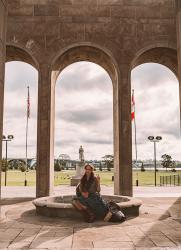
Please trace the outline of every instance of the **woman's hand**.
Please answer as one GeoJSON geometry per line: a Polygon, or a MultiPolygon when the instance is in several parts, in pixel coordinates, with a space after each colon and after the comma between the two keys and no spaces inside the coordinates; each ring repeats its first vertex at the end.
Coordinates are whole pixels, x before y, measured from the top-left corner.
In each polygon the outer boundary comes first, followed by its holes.
{"type": "Polygon", "coordinates": [[[97,182],[100,183],[100,178],[99,174],[97,175],[96,176],[97,182]]]}
{"type": "Polygon", "coordinates": [[[87,192],[83,192],[81,193],[84,198],[88,198],[89,193],[87,192]]]}

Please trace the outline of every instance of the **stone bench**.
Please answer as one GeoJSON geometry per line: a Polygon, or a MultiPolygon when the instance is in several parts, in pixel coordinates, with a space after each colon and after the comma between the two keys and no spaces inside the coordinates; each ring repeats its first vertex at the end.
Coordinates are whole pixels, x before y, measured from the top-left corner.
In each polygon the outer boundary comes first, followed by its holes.
{"type": "MultiPolygon", "coordinates": [[[[37,214],[46,216],[50,217],[71,218],[80,218],[81,214],[76,210],[72,204],[72,199],[76,196],[68,195],[64,195],[62,196],[54,196],[44,197],[33,200],[33,204],[35,205],[37,214]]],[[[138,216],[139,214],[139,208],[142,204],[142,202],[138,199],[136,199],[132,197],[121,196],[115,195],[102,195],[103,199],[106,201],[112,201],[116,202],[119,206],[121,210],[127,217],[131,216],[138,216]]]]}

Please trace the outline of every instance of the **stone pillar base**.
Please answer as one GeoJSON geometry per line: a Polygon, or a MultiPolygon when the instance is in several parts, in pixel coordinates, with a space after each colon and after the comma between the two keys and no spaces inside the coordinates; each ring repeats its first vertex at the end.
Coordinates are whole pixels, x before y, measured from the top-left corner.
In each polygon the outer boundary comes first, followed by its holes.
{"type": "Polygon", "coordinates": [[[80,181],[81,177],[77,176],[73,176],[70,181],[70,185],[73,186],[77,186],[80,181]]]}

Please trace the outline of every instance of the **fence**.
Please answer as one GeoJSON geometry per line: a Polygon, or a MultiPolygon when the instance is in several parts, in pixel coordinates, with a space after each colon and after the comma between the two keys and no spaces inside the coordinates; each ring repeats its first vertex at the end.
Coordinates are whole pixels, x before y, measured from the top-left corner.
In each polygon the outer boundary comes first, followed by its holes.
{"type": "Polygon", "coordinates": [[[173,186],[180,186],[181,184],[181,175],[171,175],[169,176],[160,176],[160,186],[168,186],[166,185],[173,186]]]}

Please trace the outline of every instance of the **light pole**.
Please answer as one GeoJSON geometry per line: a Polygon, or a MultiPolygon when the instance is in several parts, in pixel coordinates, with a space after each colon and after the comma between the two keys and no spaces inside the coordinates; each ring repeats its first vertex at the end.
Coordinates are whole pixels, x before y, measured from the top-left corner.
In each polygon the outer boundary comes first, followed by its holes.
{"type": "Polygon", "coordinates": [[[8,135],[7,137],[3,135],[2,141],[5,141],[6,143],[6,158],[5,173],[5,187],[7,184],[7,147],[8,143],[7,145],[8,141],[10,141],[14,139],[14,136],[12,135],[8,135]]]}
{"type": "Polygon", "coordinates": [[[148,139],[152,142],[154,142],[154,167],[155,181],[155,187],[156,185],[156,169],[157,171],[156,166],[156,142],[158,142],[163,139],[162,138],[161,136],[156,136],[156,138],[153,137],[155,136],[149,136],[148,139]]]}

